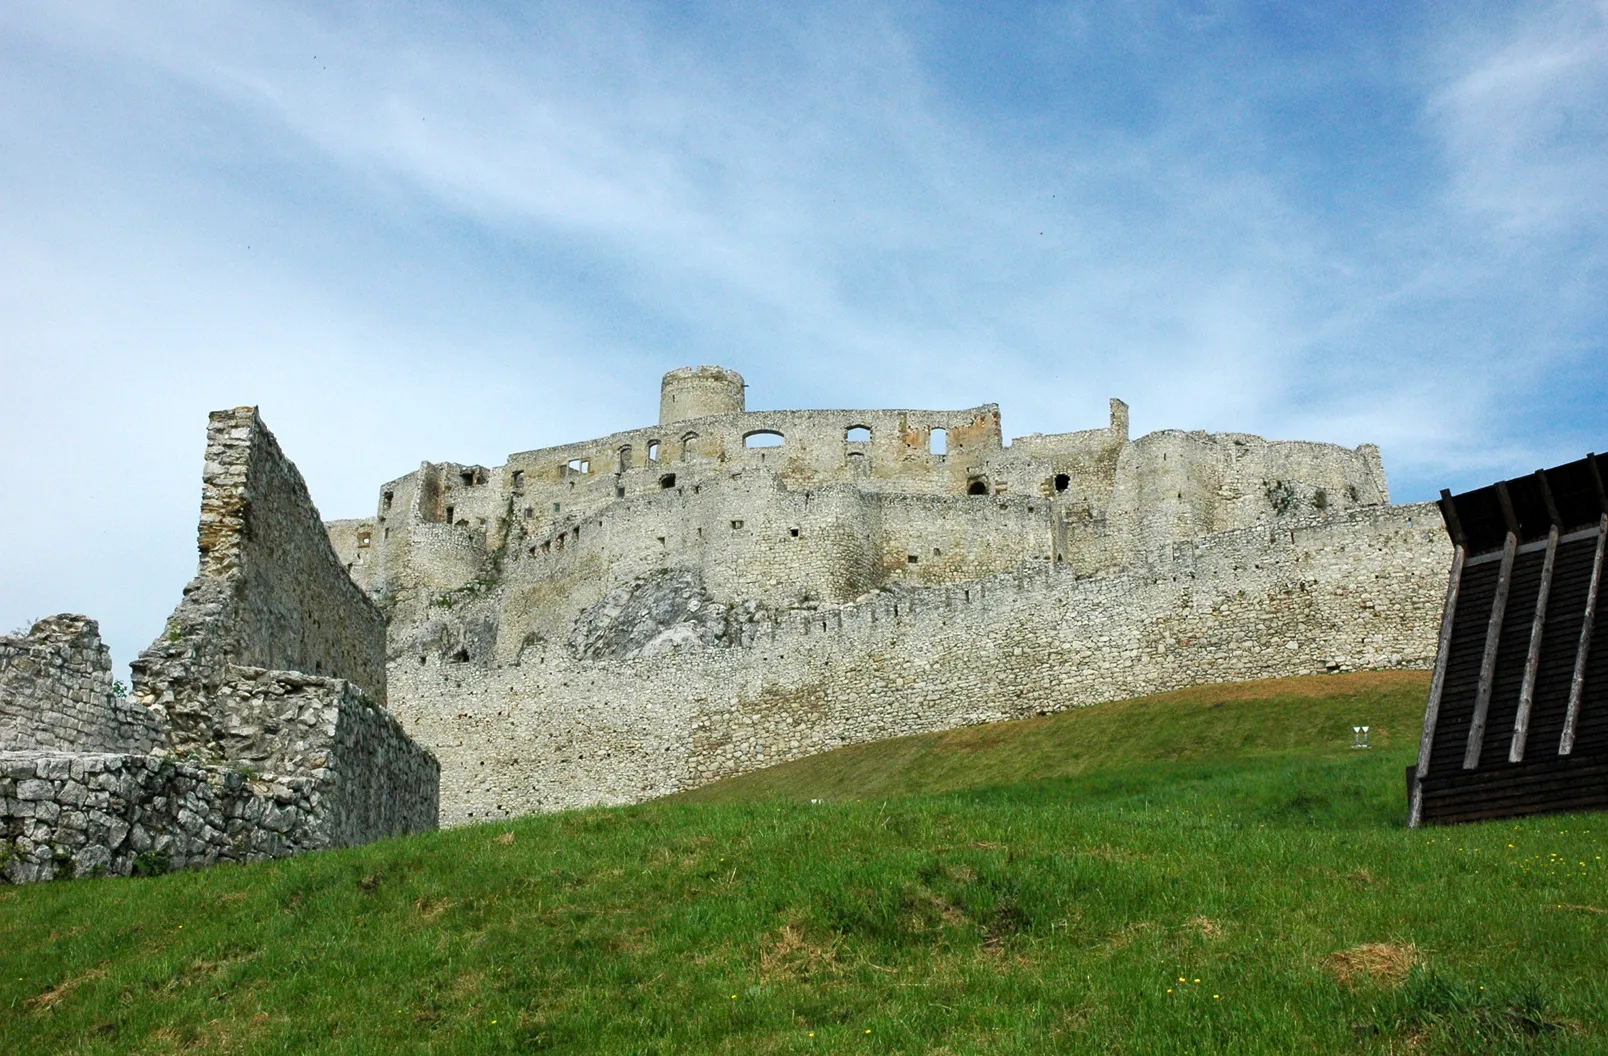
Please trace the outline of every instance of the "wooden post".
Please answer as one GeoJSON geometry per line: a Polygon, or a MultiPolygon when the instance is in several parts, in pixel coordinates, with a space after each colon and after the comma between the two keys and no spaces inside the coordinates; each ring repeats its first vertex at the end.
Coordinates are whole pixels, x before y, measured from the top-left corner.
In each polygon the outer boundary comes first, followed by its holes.
{"type": "MultiPolygon", "coordinates": [[[[1428,770],[1441,699],[1445,684],[1454,621],[1466,556],[1465,547],[1460,543],[1454,547],[1454,556],[1443,611],[1439,644],[1421,738],[1420,752],[1415,774],[1409,811],[1409,828],[1419,827],[1422,820],[1422,781],[1428,770]]],[[[1449,497],[1444,501],[1450,505],[1449,497]]]]}
{"type": "MultiPolygon", "coordinates": [[[[1478,768],[1489,707],[1497,657],[1517,546],[1517,534],[1510,528],[1504,542],[1497,586],[1489,619],[1474,708],[1463,765],[1464,770],[1478,768]]],[[[1505,487],[1497,484],[1499,495],[1505,495],[1505,487]]]]}
{"type": "Polygon", "coordinates": [[[1558,752],[1561,757],[1571,754],[1576,735],[1584,688],[1586,666],[1593,635],[1594,621],[1605,556],[1605,545],[1608,541],[1608,513],[1604,513],[1599,525],[1599,532],[1583,622],[1571,684],[1569,700],[1558,752]]]}
{"type": "Polygon", "coordinates": [[[1509,761],[1515,763],[1522,761],[1526,742],[1542,645],[1544,626],[1560,533],[1556,520],[1549,533],[1526,661],[1510,748],[1509,761]]]}

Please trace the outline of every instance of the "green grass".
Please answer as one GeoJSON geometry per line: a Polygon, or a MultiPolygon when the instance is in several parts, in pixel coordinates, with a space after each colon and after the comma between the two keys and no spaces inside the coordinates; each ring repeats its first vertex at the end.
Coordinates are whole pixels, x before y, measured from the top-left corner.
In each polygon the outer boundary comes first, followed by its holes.
{"type": "Polygon", "coordinates": [[[0,891],[0,1052],[68,1052],[1089,1053],[1608,1052],[1608,849],[1600,814],[1407,832],[1401,771],[1413,755],[1425,681],[1417,676],[1336,677],[1219,688],[833,753],[659,803],[524,819],[279,862],[138,880],[90,880],[0,891]],[[1337,978],[1335,954],[1367,944],[1416,949],[1418,964],[1403,978],[1337,978]],[[1348,751],[1351,724],[1369,721],[1384,748],[1348,751]]]}

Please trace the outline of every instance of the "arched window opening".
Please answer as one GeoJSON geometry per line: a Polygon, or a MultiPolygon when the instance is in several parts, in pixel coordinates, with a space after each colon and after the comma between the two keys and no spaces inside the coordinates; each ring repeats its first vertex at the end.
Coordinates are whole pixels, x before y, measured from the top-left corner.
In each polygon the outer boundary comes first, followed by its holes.
{"type": "Polygon", "coordinates": [[[864,426],[852,426],[846,429],[845,436],[846,443],[866,443],[870,441],[872,436],[871,428],[864,426]]]}
{"type": "Polygon", "coordinates": [[[632,449],[630,445],[624,445],[619,449],[618,456],[618,472],[624,472],[631,468],[632,456],[632,449]]]}
{"type": "Polygon", "coordinates": [[[656,440],[649,443],[647,449],[647,459],[650,461],[658,461],[660,452],[660,443],[656,440]]]}
{"type": "Polygon", "coordinates": [[[680,459],[685,460],[691,458],[694,452],[694,445],[699,438],[699,434],[690,431],[681,438],[681,446],[680,459]]]}
{"type": "Polygon", "coordinates": [[[666,490],[674,489],[678,477],[673,473],[667,473],[660,477],[659,482],[661,489],[666,490]]]}
{"type": "Polygon", "coordinates": [[[929,452],[934,455],[947,455],[947,430],[940,427],[935,427],[930,430],[929,452]]]}
{"type": "Polygon", "coordinates": [[[975,496],[985,496],[989,494],[989,488],[987,482],[981,479],[977,479],[970,482],[967,489],[967,494],[975,496]]]}
{"type": "Polygon", "coordinates": [[[745,447],[750,449],[780,447],[786,442],[782,433],[768,430],[760,430],[745,434],[744,439],[745,447]]]}
{"type": "Polygon", "coordinates": [[[1063,473],[1056,474],[1053,481],[1054,489],[1057,493],[1066,491],[1070,483],[1070,475],[1063,473]]]}

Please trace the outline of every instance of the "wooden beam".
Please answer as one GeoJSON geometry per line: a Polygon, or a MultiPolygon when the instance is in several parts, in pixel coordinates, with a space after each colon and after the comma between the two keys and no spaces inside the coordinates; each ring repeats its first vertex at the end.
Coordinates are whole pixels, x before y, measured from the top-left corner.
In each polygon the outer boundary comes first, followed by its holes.
{"type": "Polygon", "coordinates": [[[1409,809],[1409,827],[1418,828],[1422,820],[1422,781],[1428,771],[1441,700],[1445,685],[1454,622],[1466,557],[1465,547],[1460,544],[1454,547],[1454,556],[1443,611],[1439,644],[1421,737],[1420,751],[1409,809]]]}
{"type": "Polygon", "coordinates": [[[1462,528],[1454,497],[1448,489],[1442,489],[1439,504],[1448,532],[1456,547],[1466,547],[1466,537],[1462,528]]]}
{"type": "Polygon", "coordinates": [[[1539,489],[1546,507],[1550,522],[1562,531],[1564,527],[1561,515],[1557,506],[1546,470],[1538,469],[1535,474],[1539,489]]]}
{"type": "Polygon", "coordinates": [[[1554,522],[1549,533],[1526,661],[1510,748],[1509,762],[1522,762],[1532,707],[1542,645],[1544,627],[1560,534],[1557,515],[1551,500],[1550,491],[1544,491],[1552,512],[1554,522]]]}
{"type": "Polygon", "coordinates": [[[1586,666],[1593,637],[1594,619],[1602,576],[1606,544],[1608,540],[1608,513],[1604,513],[1599,525],[1599,532],[1583,622],[1571,684],[1569,700],[1558,752],[1560,756],[1571,754],[1574,744],[1584,690],[1586,666]]]}
{"type": "Polygon", "coordinates": [[[1517,536],[1521,530],[1511,499],[1506,482],[1502,481],[1494,485],[1505,524],[1509,533],[1517,536]]]}
{"type": "MultiPolygon", "coordinates": [[[[1463,765],[1463,769],[1476,769],[1479,764],[1494,679],[1495,668],[1518,542],[1516,533],[1510,529],[1505,538],[1497,586],[1489,619],[1474,708],[1463,765]]],[[[1506,489],[1500,482],[1497,487],[1499,497],[1503,499],[1504,513],[1511,520],[1511,506],[1505,499],[1506,489]]]]}
{"type": "Polygon", "coordinates": [[[1597,455],[1593,452],[1586,455],[1586,461],[1590,470],[1599,504],[1604,514],[1608,514],[1608,489],[1605,489],[1605,483],[1597,455]]]}

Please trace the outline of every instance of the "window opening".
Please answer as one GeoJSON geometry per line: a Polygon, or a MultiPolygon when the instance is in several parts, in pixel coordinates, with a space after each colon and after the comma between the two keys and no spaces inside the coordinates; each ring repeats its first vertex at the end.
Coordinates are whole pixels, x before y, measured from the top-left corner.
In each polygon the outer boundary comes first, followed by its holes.
{"type": "Polygon", "coordinates": [[[660,445],[659,441],[653,441],[648,444],[647,451],[647,459],[650,461],[657,461],[659,457],[660,445]]]}
{"type": "Polygon", "coordinates": [[[790,529],[790,536],[793,538],[798,538],[800,535],[800,530],[795,527],[790,529]]]}
{"type": "Polygon", "coordinates": [[[512,481],[512,485],[515,490],[519,490],[523,488],[524,480],[524,470],[516,470],[511,473],[512,481]]]}
{"type": "Polygon", "coordinates": [[[930,429],[929,446],[929,452],[934,455],[947,455],[947,430],[940,427],[930,429]]]}
{"type": "Polygon", "coordinates": [[[560,512],[560,503],[554,501],[553,506],[553,512],[560,512]]]}
{"type": "Polygon", "coordinates": [[[672,473],[668,473],[661,476],[659,483],[662,490],[669,490],[675,487],[677,478],[676,474],[672,473]]]}
{"type": "Polygon", "coordinates": [[[588,474],[590,470],[589,460],[580,458],[569,460],[566,467],[573,472],[583,474],[588,474]]]}
{"type": "Polygon", "coordinates": [[[616,497],[621,498],[625,497],[626,491],[625,487],[622,485],[617,485],[616,490],[616,497]]]}
{"type": "Polygon", "coordinates": [[[750,449],[778,447],[783,445],[785,441],[783,434],[773,431],[761,430],[745,434],[744,438],[745,446],[750,449]]]}
{"type": "Polygon", "coordinates": [[[739,530],[743,528],[744,522],[741,520],[732,520],[731,525],[733,530],[739,530]]]}
{"type": "Polygon", "coordinates": [[[693,454],[693,444],[700,437],[694,431],[683,435],[681,442],[681,459],[686,460],[691,458],[693,454]]]}
{"type": "Polygon", "coordinates": [[[371,545],[372,535],[370,532],[364,532],[359,535],[357,546],[362,547],[367,547],[371,545]]]}
{"type": "Polygon", "coordinates": [[[1063,473],[1054,475],[1054,489],[1057,493],[1066,491],[1070,483],[1070,478],[1068,474],[1063,473]]]}
{"type": "Polygon", "coordinates": [[[447,506],[445,509],[445,517],[446,523],[450,524],[453,523],[454,517],[455,507],[451,506],[447,506]]]}
{"type": "Polygon", "coordinates": [[[630,445],[625,445],[619,449],[618,469],[621,473],[631,468],[632,449],[630,445]]]}
{"type": "Polygon", "coordinates": [[[907,560],[908,564],[914,565],[919,562],[919,556],[915,554],[907,554],[907,560]]]}
{"type": "Polygon", "coordinates": [[[845,441],[851,443],[865,443],[871,440],[872,433],[870,427],[860,426],[850,426],[845,433],[845,441]]]}
{"type": "Polygon", "coordinates": [[[383,495],[383,506],[386,511],[389,511],[392,507],[394,496],[394,492],[390,491],[386,491],[383,495]]]}
{"type": "Polygon", "coordinates": [[[975,480],[970,483],[967,490],[967,495],[980,496],[984,496],[988,494],[988,486],[986,482],[982,480],[975,480]]]}

